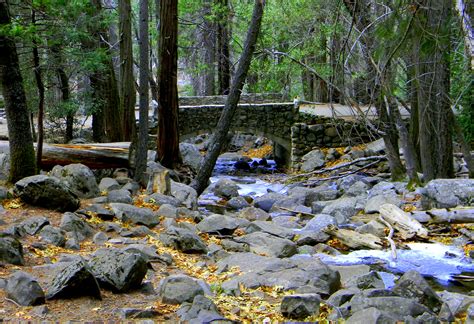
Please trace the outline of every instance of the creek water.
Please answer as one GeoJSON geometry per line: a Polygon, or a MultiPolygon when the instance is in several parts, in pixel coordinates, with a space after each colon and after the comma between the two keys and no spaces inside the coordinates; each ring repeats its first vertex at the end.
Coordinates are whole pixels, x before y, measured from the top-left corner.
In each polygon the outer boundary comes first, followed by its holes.
{"type": "MultiPolygon", "coordinates": [[[[352,265],[365,264],[377,269],[387,288],[393,286],[395,278],[399,275],[410,270],[416,270],[427,278],[431,278],[440,288],[455,291],[469,292],[471,288],[465,287],[452,279],[454,275],[465,274],[474,275],[474,266],[471,259],[466,256],[461,248],[439,243],[408,243],[409,250],[397,249],[397,256],[394,260],[390,250],[358,250],[335,256],[320,253],[315,255],[327,264],[336,265],[352,265]]],[[[271,191],[285,193],[288,188],[284,183],[286,175],[278,172],[275,162],[271,160],[268,161],[268,166],[255,168],[249,172],[236,172],[234,167],[235,161],[223,160],[218,160],[210,181],[214,183],[223,178],[231,179],[239,185],[239,195],[257,197],[271,191]],[[265,180],[268,173],[272,173],[272,182],[265,180]]],[[[221,200],[211,192],[206,192],[199,198],[202,209],[221,200]]],[[[293,257],[315,257],[307,255],[297,255],[293,257]]],[[[294,229],[296,234],[302,231],[298,229],[294,229]]],[[[253,161],[259,162],[258,158],[253,161]]]]}

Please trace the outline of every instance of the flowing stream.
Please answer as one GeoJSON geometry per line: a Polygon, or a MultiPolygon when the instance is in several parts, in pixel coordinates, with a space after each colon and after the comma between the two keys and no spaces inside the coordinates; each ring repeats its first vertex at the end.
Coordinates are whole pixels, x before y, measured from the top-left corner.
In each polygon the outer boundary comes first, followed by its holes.
{"type": "MultiPolygon", "coordinates": [[[[467,274],[474,275],[474,266],[469,258],[465,256],[463,251],[458,247],[436,243],[408,243],[409,250],[398,249],[396,259],[393,258],[390,250],[358,250],[345,254],[334,256],[321,253],[315,255],[327,264],[336,265],[351,265],[364,264],[369,265],[378,270],[387,288],[393,287],[395,276],[412,269],[417,271],[426,277],[434,279],[442,288],[450,290],[468,291],[472,289],[453,282],[452,275],[467,274]]],[[[283,183],[286,175],[277,172],[276,164],[273,160],[268,160],[268,166],[255,168],[253,171],[235,174],[234,161],[224,159],[217,162],[213,175],[210,180],[213,183],[223,178],[231,179],[240,185],[239,194],[255,198],[271,191],[283,193],[288,189],[283,183]],[[262,170],[264,174],[274,173],[272,177],[281,181],[265,181],[262,177],[262,170]]],[[[200,204],[203,209],[215,204],[221,199],[209,192],[203,194],[200,198],[200,204]]],[[[297,255],[293,257],[312,257],[308,255],[297,255]]],[[[258,163],[259,159],[254,159],[254,166],[258,163]]],[[[301,229],[294,229],[298,234],[301,229]]]]}

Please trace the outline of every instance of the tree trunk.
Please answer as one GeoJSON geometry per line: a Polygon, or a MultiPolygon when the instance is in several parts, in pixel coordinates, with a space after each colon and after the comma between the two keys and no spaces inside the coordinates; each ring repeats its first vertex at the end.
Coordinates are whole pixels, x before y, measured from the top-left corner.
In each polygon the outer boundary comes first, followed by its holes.
{"type": "Polygon", "coordinates": [[[265,0],[255,0],[255,3],[250,26],[248,30],[243,51],[232,84],[226,103],[212,137],[207,154],[196,177],[190,185],[195,188],[200,195],[207,186],[209,178],[211,175],[222,146],[228,132],[240,98],[242,89],[249,69],[256,43],[260,30],[264,10],[265,0]]]}
{"type": "Polygon", "coordinates": [[[420,158],[425,181],[437,178],[450,178],[454,177],[453,163],[452,126],[453,122],[449,97],[450,89],[450,68],[449,64],[450,42],[450,15],[452,3],[448,0],[438,1],[426,0],[420,9],[419,19],[420,41],[421,45],[418,80],[419,84],[418,98],[419,112],[420,147],[420,158]]]}
{"type": "MultiPolygon", "coordinates": [[[[38,50],[37,41],[33,36],[33,48],[32,46],[33,53],[34,73],[37,87],[38,91],[38,132],[36,154],[36,164],[39,169],[41,169],[41,159],[43,143],[44,134],[43,123],[44,109],[45,89],[42,78],[42,70],[40,66],[40,60],[38,50]]],[[[33,26],[37,25],[36,24],[36,13],[33,8],[31,17],[33,26]]]]}
{"type": "Polygon", "coordinates": [[[229,5],[228,0],[216,0],[219,5],[219,10],[217,26],[218,66],[218,76],[219,94],[224,95],[229,93],[231,77],[230,68],[230,57],[229,42],[230,38],[229,31],[229,5]]]}
{"type": "Polygon", "coordinates": [[[212,11],[212,0],[204,0],[203,3],[201,12],[202,20],[202,24],[196,31],[196,36],[197,40],[192,60],[197,72],[193,77],[194,83],[194,91],[197,96],[210,96],[215,94],[215,74],[216,42],[216,24],[211,17],[212,11]]]}
{"type": "Polygon", "coordinates": [[[374,33],[364,29],[371,25],[370,12],[370,6],[365,0],[361,1],[344,0],[344,4],[351,14],[355,25],[360,32],[365,31],[362,35],[361,40],[364,46],[364,60],[367,67],[367,78],[369,82],[373,82],[369,96],[376,109],[384,134],[382,137],[386,148],[386,152],[391,172],[392,179],[398,181],[404,178],[405,170],[400,160],[398,142],[398,137],[395,122],[391,117],[384,104],[382,96],[382,90],[380,82],[381,76],[378,75],[377,68],[372,59],[375,49],[375,37],[374,33]]]}
{"type": "MultiPolygon", "coordinates": [[[[129,154],[130,142],[121,142],[119,143],[105,143],[83,144],[44,144],[41,165],[44,170],[50,170],[56,165],[66,165],[76,163],[80,163],[85,165],[92,169],[129,168],[131,163],[129,161],[129,154]]],[[[0,141],[0,153],[7,153],[10,148],[8,141],[0,141]]]]}
{"type": "Polygon", "coordinates": [[[149,101],[149,41],[148,18],[148,0],[140,0],[139,25],[139,41],[140,55],[139,78],[139,134],[137,144],[137,149],[135,159],[135,172],[134,177],[137,182],[144,184],[147,160],[148,121],[149,101]]]}
{"type": "Polygon", "coordinates": [[[178,19],[177,0],[161,0],[160,15],[160,34],[159,85],[159,109],[157,147],[157,153],[160,163],[164,166],[170,168],[175,168],[182,163],[179,148],[178,117],[177,69],[177,53],[178,19]]]}
{"type": "MultiPolygon", "coordinates": [[[[473,21],[474,17],[469,14],[469,11],[474,11],[472,2],[470,2],[471,10],[467,7],[464,0],[455,0],[455,7],[460,19],[462,29],[464,33],[465,42],[465,51],[468,58],[470,58],[471,66],[471,70],[474,70],[474,38],[473,21]]],[[[469,0],[467,3],[469,4],[469,0]]]]}
{"type": "MultiPolygon", "coordinates": [[[[13,39],[0,32],[0,82],[3,93],[9,133],[10,151],[10,170],[9,181],[15,182],[25,177],[36,174],[35,158],[28,111],[25,94],[23,86],[23,80],[20,71],[19,62],[15,44],[13,39]]],[[[8,3],[3,0],[0,3],[0,25],[6,25],[11,23],[10,17],[8,3]]]]}
{"type": "MultiPolygon", "coordinates": [[[[93,115],[93,135],[94,141],[121,141],[123,133],[123,122],[121,119],[122,114],[120,111],[120,99],[112,59],[110,55],[110,49],[108,43],[108,33],[107,29],[101,28],[95,28],[91,32],[96,38],[96,44],[94,49],[101,49],[108,54],[101,62],[102,66],[99,71],[94,72],[91,78],[92,95],[95,108],[95,112],[93,115]]],[[[98,15],[102,10],[101,0],[90,0],[98,15]]]]}
{"type": "Polygon", "coordinates": [[[121,89],[120,93],[121,97],[121,110],[123,114],[123,139],[130,142],[135,133],[135,106],[136,96],[135,83],[133,71],[132,29],[131,24],[131,7],[130,0],[119,0],[119,18],[120,22],[119,26],[120,34],[120,83],[121,89]]]}

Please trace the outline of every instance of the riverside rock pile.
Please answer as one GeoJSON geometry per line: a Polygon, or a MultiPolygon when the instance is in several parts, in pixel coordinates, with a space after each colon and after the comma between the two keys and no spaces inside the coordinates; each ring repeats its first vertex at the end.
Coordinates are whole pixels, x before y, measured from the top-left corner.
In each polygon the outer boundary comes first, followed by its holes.
{"type": "MultiPolygon", "coordinates": [[[[13,192],[20,199],[6,199],[0,220],[0,254],[3,302],[0,306],[0,317],[4,320],[34,319],[55,320],[90,320],[149,319],[158,321],[221,322],[277,320],[292,320],[345,319],[349,323],[395,323],[399,321],[414,323],[453,321],[460,318],[474,320],[474,295],[437,291],[416,270],[400,274],[394,286],[388,289],[379,274],[366,265],[338,266],[325,264],[318,258],[317,253],[338,254],[343,250],[368,247],[350,247],[327,228],[351,231],[356,235],[369,235],[379,242],[378,249],[388,249],[386,225],[378,220],[379,207],[389,204],[406,210],[471,206],[474,202],[474,180],[433,180],[422,190],[411,192],[406,189],[406,183],[392,183],[378,177],[352,175],[312,188],[293,186],[285,193],[269,193],[254,199],[238,196],[239,184],[230,180],[222,181],[207,189],[222,197],[222,215],[198,210],[197,194],[191,187],[172,181],[170,195],[137,191],[138,185],[126,177],[96,179],[84,165],[71,165],[47,175],[29,177],[16,182],[13,192]]],[[[456,233],[458,245],[469,246],[467,234],[456,233]]],[[[411,217],[421,219],[420,213],[407,214],[411,217]]],[[[467,248],[466,262],[473,262],[467,248]]],[[[465,226],[471,236],[473,227],[465,226]]]]}

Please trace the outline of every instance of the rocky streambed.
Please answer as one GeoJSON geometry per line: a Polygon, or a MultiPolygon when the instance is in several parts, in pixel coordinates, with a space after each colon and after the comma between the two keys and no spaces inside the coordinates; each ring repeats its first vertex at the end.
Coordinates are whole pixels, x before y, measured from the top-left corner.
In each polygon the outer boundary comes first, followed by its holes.
{"type": "MultiPolygon", "coordinates": [[[[138,191],[139,186],[123,173],[99,179],[84,165],[70,165],[45,175],[22,179],[12,190],[17,198],[4,200],[0,240],[1,282],[0,316],[5,320],[113,320],[126,319],[168,321],[210,322],[214,320],[229,322],[343,319],[350,323],[403,322],[418,323],[474,319],[474,300],[471,283],[474,270],[472,262],[473,222],[468,222],[474,194],[474,179],[433,180],[420,190],[408,191],[406,183],[394,183],[381,176],[356,173],[308,187],[300,183],[270,183],[248,174],[241,176],[219,175],[200,198],[188,185],[172,181],[169,194],[138,191]],[[395,223],[387,225],[382,214],[388,206],[420,224],[417,232],[401,232],[395,223]],[[445,213],[452,216],[449,224],[440,220],[445,213]],[[458,214],[448,214],[454,210],[462,210],[462,223],[458,214]],[[436,278],[442,285],[434,285],[430,278],[436,278]]],[[[150,162],[149,169],[157,166],[150,162]]]]}

